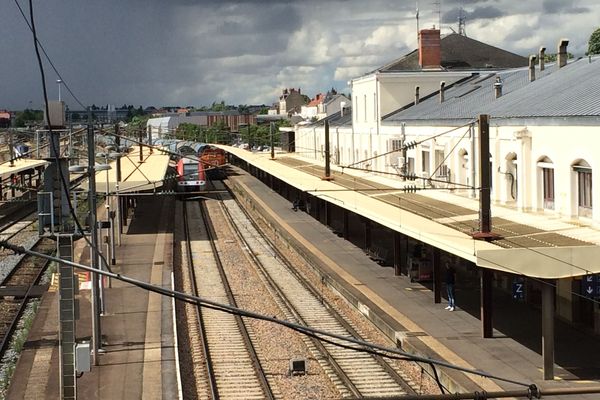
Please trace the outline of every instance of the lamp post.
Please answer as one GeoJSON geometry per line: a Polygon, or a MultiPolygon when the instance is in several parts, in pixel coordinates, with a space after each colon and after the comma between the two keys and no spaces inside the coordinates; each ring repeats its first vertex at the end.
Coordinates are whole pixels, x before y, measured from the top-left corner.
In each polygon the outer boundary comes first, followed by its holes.
{"type": "Polygon", "coordinates": [[[110,226],[110,256],[112,265],[116,265],[116,257],[114,224],[115,216],[117,219],[117,234],[119,238],[119,246],[120,244],[120,215],[118,195],[118,186],[120,179],[119,160],[123,153],[109,150],[114,150],[114,146],[108,146],[107,149],[111,152],[103,153],[98,153],[97,157],[105,158],[106,163],[108,166],[109,160],[117,160],[117,167],[115,185],[115,190],[111,192],[110,188],[109,174],[107,169],[106,178],[106,201],[107,217],[109,218],[110,226]],[[112,192],[116,192],[117,198],[116,217],[114,212],[110,209],[114,209],[111,193],[112,192]]]}
{"type": "Polygon", "coordinates": [[[58,100],[60,103],[61,99],[61,87],[62,81],[61,79],[57,79],[56,82],[58,85],[58,100]]]}
{"type": "Polygon", "coordinates": [[[108,232],[108,236],[109,240],[106,244],[107,254],[111,260],[111,265],[116,265],[115,259],[113,243],[112,225],[111,210],[111,201],[109,185],[110,185],[109,174],[109,170],[112,169],[108,164],[108,154],[105,154],[105,162],[108,167],[106,170],[106,176],[105,199],[106,217],[109,224],[106,228],[108,232]]]}

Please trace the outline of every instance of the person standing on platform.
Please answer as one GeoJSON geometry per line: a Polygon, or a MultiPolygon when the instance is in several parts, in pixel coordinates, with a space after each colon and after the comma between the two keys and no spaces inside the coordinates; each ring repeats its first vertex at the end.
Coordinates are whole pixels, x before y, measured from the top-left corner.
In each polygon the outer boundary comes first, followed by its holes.
{"type": "Polygon", "coordinates": [[[446,263],[445,282],[447,290],[448,302],[448,306],[444,309],[451,311],[455,311],[455,281],[456,273],[453,267],[447,264],[446,263]]]}

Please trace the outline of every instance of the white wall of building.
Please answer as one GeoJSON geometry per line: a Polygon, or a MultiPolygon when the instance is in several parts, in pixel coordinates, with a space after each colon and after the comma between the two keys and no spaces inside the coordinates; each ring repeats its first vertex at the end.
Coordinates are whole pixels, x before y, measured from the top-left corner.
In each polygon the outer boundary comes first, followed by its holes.
{"type": "MultiPolygon", "coordinates": [[[[501,120],[493,121],[490,130],[490,159],[492,163],[492,201],[497,204],[514,206],[523,211],[544,212],[559,217],[600,224],[600,153],[594,150],[600,147],[600,128],[596,126],[546,126],[541,118],[538,125],[503,125],[501,120]],[[582,164],[581,159],[590,166],[592,174],[592,207],[590,216],[582,215],[578,205],[578,176],[572,165],[582,164]],[[544,206],[542,167],[554,167],[554,206],[550,208],[544,206]],[[551,160],[550,166],[545,160],[551,160]]],[[[407,150],[404,162],[414,166],[409,172],[423,178],[424,173],[438,180],[451,182],[425,182],[419,179],[413,183],[431,185],[442,188],[453,188],[456,194],[468,196],[474,192],[459,185],[479,185],[477,145],[472,143],[471,132],[478,136],[476,123],[471,130],[467,127],[456,128],[451,126],[405,126],[405,142],[413,141],[422,142],[413,149],[407,150]],[[432,137],[448,131],[452,131],[433,139],[432,137]],[[444,158],[443,167],[437,168],[444,158]],[[471,157],[475,148],[475,160],[471,157]]],[[[367,132],[360,133],[349,126],[330,128],[330,145],[334,164],[352,166],[389,173],[398,172],[398,162],[402,156],[401,151],[392,152],[393,140],[401,141],[403,128],[399,125],[381,127],[379,135],[367,132]]],[[[324,162],[324,126],[297,127],[296,136],[297,150],[302,156],[324,162]]]]}
{"type": "Polygon", "coordinates": [[[376,132],[381,128],[379,123],[382,117],[414,101],[415,97],[415,87],[419,85],[421,98],[439,90],[441,80],[446,82],[446,86],[472,74],[468,72],[453,72],[431,71],[429,72],[382,73],[371,74],[351,81],[353,117],[353,123],[355,130],[362,132],[376,132]]]}
{"type": "Polygon", "coordinates": [[[208,117],[205,115],[193,116],[177,115],[175,116],[161,117],[148,119],[146,128],[151,134],[153,139],[160,139],[173,134],[180,124],[185,123],[193,124],[201,126],[208,126],[208,117]]]}

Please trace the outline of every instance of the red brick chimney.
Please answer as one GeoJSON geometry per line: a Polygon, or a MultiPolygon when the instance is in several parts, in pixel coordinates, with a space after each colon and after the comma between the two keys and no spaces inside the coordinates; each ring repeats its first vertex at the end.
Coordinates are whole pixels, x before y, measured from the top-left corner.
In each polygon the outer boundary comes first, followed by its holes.
{"type": "Polygon", "coordinates": [[[423,68],[439,68],[441,63],[440,31],[439,29],[424,29],[419,32],[419,65],[423,68]]]}

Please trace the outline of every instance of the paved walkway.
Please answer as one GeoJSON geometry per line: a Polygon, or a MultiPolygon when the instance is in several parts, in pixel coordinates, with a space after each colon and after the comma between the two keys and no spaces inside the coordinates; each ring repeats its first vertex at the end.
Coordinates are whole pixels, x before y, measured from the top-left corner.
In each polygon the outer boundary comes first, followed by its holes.
{"type": "MultiPolygon", "coordinates": [[[[542,381],[542,372],[540,311],[525,304],[515,302],[507,296],[494,291],[494,338],[483,339],[480,332],[478,288],[467,280],[458,287],[457,294],[459,306],[455,313],[444,310],[445,304],[435,304],[430,289],[418,283],[412,283],[405,277],[395,277],[392,268],[384,268],[369,259],[363,251],[337,236],[329,229],[304,212],[293,212],[290,203],[256,179],[236,169],[241,175],[229,178],[233,183],[248,193],[246,198],[279,230],[279,234],[310,258],[327,278],[328,283],[343,294],[391,337],[397,338],[405,349],[465,367],[483,370],[498,376],[526,383],[534,383],[543,388],[564,388],[590,386],[600,386],[599,338],[578,331],[569,325],[557,322],[555,381],[542,381]]],[[[473,391],[483,389],[487,391],[524,389],[514,384],[478,378],[442,368],[445,383],[451,391],[460,390],[473,391]]],[[[597,399],[600,395],[553,397],[555,398],[597,399]]]]}
{"type": "MultiPolygon", "coordinates": [[[[99,356],[99,366],[92,366],[91,372],[85,373],[77,381],[78,397],[84,399],[177,399],[179,393],[173,331],[172,300],[114,280],[111,286],[105,290],[106,312],[101,318],[104,353],[99,356]]],[[[176,200],[164,197],[145,196],[140,198],[134,214],[122,237],[122,245],[117,248],[117,265],[113,267],[113,271],[144,281],[170,288],[172,265],[172,235],[173,221],[169,212],[176,200]]],[[[59,398],[59,368],[57,332],[57,293],[53,291],[45,295],[14,376],[8,395],[8,399],[52,399],[59,398]]],[[[90,290],[81,290],[80,295],[80,318],[77,322],[77,341],[89,340],[91,329],[90,290]]],[[[76,260],[87,265],[89,261],[89,251],[80,240],[75,249],[76,260]]]]}

